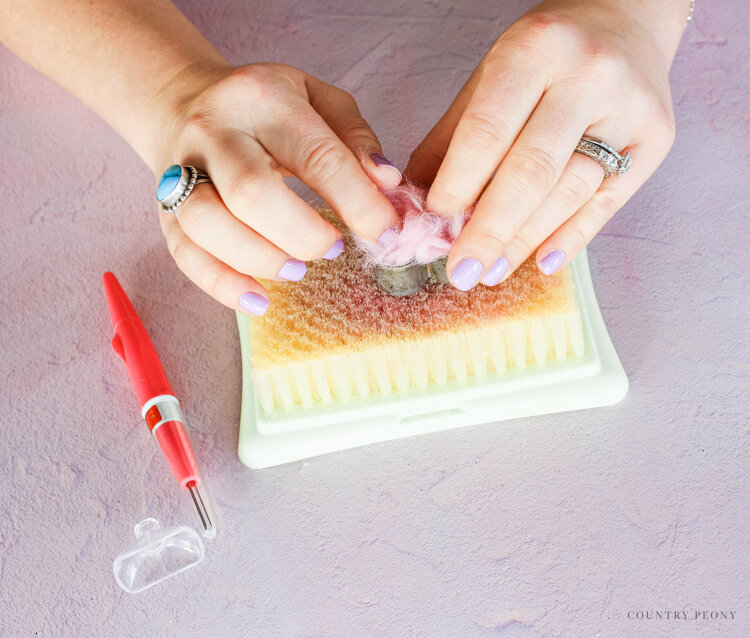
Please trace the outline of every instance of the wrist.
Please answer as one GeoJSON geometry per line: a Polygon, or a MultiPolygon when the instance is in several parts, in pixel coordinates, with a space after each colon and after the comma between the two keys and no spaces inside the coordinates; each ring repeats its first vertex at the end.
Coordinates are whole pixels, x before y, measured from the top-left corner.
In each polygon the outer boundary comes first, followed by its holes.
{"type": "Polygon", "coordinates": [[[687,17],[690,11],[690,0],[598,0],[594,3],[589,0],[545,0],[532,11],[550,11],[564,15],[573,22],[585,25],[601,33],[608,33],[626,49],[635,50],[653,60],[663,61],[664,72],[668,71],[685,27],[687,17]]]}
{"type": "Polygon", "coordinates": [[[691,0],[626,0],[616,0],[616,4],[621,5],[627,13],[636,16],[642,27],[648,31],[663,53],[670,67],[688,20],[687,19],[691,12],[691,0]]]}
{"type": "Polygon", "coordinates": [[[192,102],[210,86],[232,72],[234,67],[222,60],[210,60],[191,63],[173,72],[154,94],[151,107],[153,115],[150,119],[150,125],[143,130],[138,152],[157,177],[168,165],[180,160],[172,156],[172,151],[176,137],[192,102]]]}

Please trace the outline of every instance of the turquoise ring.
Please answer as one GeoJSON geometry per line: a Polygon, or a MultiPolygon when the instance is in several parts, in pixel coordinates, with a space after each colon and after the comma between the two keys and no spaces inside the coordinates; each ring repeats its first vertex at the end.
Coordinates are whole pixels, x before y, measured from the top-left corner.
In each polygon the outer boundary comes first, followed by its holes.
{"type": "Polygon", "coordinates": [[[160,179],[157,190],[157,200],[161,203],[162,211],[166,213],[174,213],[177,209],[187,198],[197,184],[211,181],[206,173],[188,165],[183,166],[176,164],[166,169],[160,179]]]}

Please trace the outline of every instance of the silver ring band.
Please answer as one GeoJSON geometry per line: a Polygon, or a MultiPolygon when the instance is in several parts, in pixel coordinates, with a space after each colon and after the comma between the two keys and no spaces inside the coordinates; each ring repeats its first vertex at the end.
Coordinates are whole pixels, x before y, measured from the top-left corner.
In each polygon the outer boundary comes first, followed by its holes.
{"type": "Polygon", "coordinates": [[[576,146],[575,151],[585,155],[598,163],[603,169],[605,174],[605,178],[612,176],[613,174],[622,175],[628,171],[632,162],[630,153],[626,152],[624,156],[620,154],[613,148],[602,141],[583,137],[576,146]]]}
{"type": "Polygon", "coordinates": [[[163,213],[175,213],[177,209],[187,198],[197,184],[211,182],[209,176],[204,172],[197,169],[196,167],[186,165],[181,167],[177,166],[171,167],[166,171],[179,169],[179,175],[175,184],[168,194],[167,194],[160,200],[163,213]]]}

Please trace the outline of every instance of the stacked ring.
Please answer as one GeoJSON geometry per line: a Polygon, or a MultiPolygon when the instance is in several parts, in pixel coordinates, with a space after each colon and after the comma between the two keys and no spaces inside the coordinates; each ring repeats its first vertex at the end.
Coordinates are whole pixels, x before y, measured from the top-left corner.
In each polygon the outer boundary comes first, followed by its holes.
{"type": "Polygon", "coordinates": [[[162,211],[166,213],[174,213],[177,209],[187,198],[197,184],[211,181],[206,173],[188,165],[182,166],[176,164],[167,168],[160,179],[157,191],[157,200],[161,203],[162,211]]]}
{"type": "Polygon", "coordinates": [[[605,178],[612,176],[613,174],[622,175],[629,170],[631,163],[631,157],[628,151],[624,156],[620,154],[613,148],[601,141],[583,137],[577,144],[575,151],[583,154],[595,160],[602,168],[605,174],[605,178]]]}

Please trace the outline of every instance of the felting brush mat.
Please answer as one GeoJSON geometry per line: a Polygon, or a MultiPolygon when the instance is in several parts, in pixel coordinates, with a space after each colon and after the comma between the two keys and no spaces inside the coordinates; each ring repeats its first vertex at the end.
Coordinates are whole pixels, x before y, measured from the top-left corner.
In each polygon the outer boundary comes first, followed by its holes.
{"type": "Polygon", "coordinates": [[[508,280],[494,287],[477,286],[467,293],[431,280],[416,295],[394,298],[379,289],[360,251],[332,210],[324,208],[318,212],[344,232],[345,252],[335,260],[312,262],[304,279],[298,282],[264,282],[270,297],[269,308],[261,318],[237,312],[241,345],[243,380],[239,457],[249,467],[262,468],[361,445],[455,427],[613,404],[627,393],[628,381],[604,325],[594,294],[585,251],[568,266],[551,276],[543,275],[530,257],[508,280]]]}

